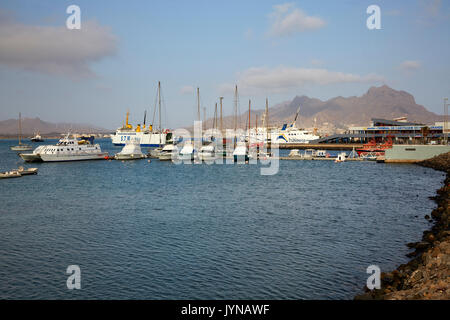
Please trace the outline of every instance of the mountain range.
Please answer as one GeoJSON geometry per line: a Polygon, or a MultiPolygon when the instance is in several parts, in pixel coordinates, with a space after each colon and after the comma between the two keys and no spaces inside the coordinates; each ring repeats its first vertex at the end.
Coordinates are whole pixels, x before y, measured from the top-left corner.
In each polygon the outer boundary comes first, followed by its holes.
{"type": "MultiPolygon", "coordinates": [[[[442,121],[443,117],[427,110],[425,107],[416,103],[414,97],[408,92],[395,90],[385,85],[378,87],[372,87],[362,96],[341,97],[341,96],[324,101],[315,98],[311,98],[304,95],[295,97],[290,101],[280,103],[269,108],[269,126],[279,126],[285,123],[290,123],[293,121],[298,108],[300,107],[300,114],[297,120],[297,126],[306,128],[326,126],[344,129],[350,126],[367,126],[372,118],[394,119],[400,117],[407,117],[408,121],[426,124],[433,124],[437,121],[442,121]]],[[[251,110],[251,126],[255,126],[255,114],[260,120],[265,110],[251,110]]],[[[248,110],[239,116],[239,122],[244,129],[248,120],[248,110]]],[[[230,128],[233,126],[233,116],[224,117],[224,126],[230,128]]],[[[211,126],[213,119],[208,119],[207,126],[211,126]]],[[[260,121],[258,125],[263,125],[260,121]]],[[[240,107],[242,110],[242,102],[240,107]]]]}
{"type": "MultiPolygon", "coordinates": [[[[22,118],[22,136],[28,136],[33,135],[38,132],[42,135],[48,135],[65,133],[69,132],[84,133],[105,133],[109,131],[105,129],[87,124],[59,123],[53,123],[44,121],[38,118],[22,118]]],[[[14,135],[18,134],[18,119],[10,119],[6,120],[0,121],[0,135],[14,135]]]]}

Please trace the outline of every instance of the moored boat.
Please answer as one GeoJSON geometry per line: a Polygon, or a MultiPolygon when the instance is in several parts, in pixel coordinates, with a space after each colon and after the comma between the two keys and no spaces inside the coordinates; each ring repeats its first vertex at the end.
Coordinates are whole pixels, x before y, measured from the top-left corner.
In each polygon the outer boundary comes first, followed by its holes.
{"type": "Polygon", "coordinates": [[[0,179],[15,178],[21,177],[21,175],[18,171],[14,170],[13,171],[1,172],[0,173],[0,179]]]}
{"type": "Polygon", "coordinates": [[[159,155],[159,160],[162,161],[168,161],[174,159],[175,155],[178,150],[176,146],[172,144],[168,144],[164,146],[159,155]]]}
{"type": "Polygon", "coordinates": [[[19,172],[21,176],[28,175],[34,175],[38,173],[38,168],[25,168],[22,166],[20,166],[17,170],[13,170],[19,172]]]}
{"type": "Polygon", "coordinates": [[[31,138],[31,141],[34,142],[43,142],[44,140],[38,132],[36,135],[35,133],[35,136],[31,138]]]}
{"type": "Polygon", "coordinates": [[[18,145],[14,146],[12,146],[9,148],[13,151],[25,151],[32,150],[32,148],[30,145],[24,144],[21,141],[22,132],[21,119],[21,113],[19,113],[19,117],[18,124],[19,128],[18,139],[19,140],[18,145]]]}
{"type": "Polygon", "coordinates": [[[113,157],[117,160],[136,160],[145,158],[146,156],[142,153],[140,145],[139,140],[132,140],[128,142],[127,142],[123,149],[113,157]]]}
{"type": "Polygon", "coordinates": [[[368,143],[364,144],[363,147],[356,150],[359,156],[361,157],[363,156],[375,158],[379,156],[383,156],[385,154],[385,150],[388,149],[392,148],[393,144],[392,140],[389,136],[388,139],[382,144],[377,144],[375,140],[371,139],[368,143]]]}
{"type": "Polygon", "coordinates": [[[108,157],[108,152],[102,152],[100,145],[93,143],[93,136],[88,140],[80,140],[76,138],[70,138],[68,133],[62,140],[61,138],[56,145],[45,145],[39,153],[40,158],[45,162],[73,161],[90,160],[103,160],[108,157]]]}

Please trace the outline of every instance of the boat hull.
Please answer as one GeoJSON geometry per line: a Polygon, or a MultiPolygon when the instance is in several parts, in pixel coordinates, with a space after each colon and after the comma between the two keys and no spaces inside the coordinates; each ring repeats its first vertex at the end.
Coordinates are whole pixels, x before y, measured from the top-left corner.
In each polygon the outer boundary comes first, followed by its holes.
{"type": "Polygon", "coordinates": [[[20,153],[19,156],[26,162],[42,162],[42,160],[39,154],[28,154],[20,153]]]}
{"type": "Polygon", "coordinates": [[[137,132],[117,132],[111,136],[112,143],[116,146],[125,146],[126,142],[134,139],[138,139],[141,147],[158,147],[166,143],[166,134],[137,132]]]}
{"type": "Polygon", "coordinates": [[[74,161],[95,160],[103,160],[108,157],[108,153],[107,152],[94,154],[77,155],[47,154],[42,154],[40,155],[43,162],[59,162],[74,161]]]}
{"type": "Polygon", "coordinates": [[[12,146],[9,148],[13,151],[29,151],[33,149],[33,147],[29,146],[12,146]]]}
{"type": "Polygon", "coordinates": [[[134,154],[128,155],[116,154],[115,157],[116,160],[138,160],[143,159],[146,157],[142,154],[134,154]]]}

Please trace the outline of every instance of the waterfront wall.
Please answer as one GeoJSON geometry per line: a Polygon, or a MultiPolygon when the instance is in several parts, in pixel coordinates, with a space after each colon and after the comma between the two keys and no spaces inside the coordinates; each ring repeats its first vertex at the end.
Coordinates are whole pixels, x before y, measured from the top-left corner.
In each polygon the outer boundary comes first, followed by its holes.
{"type": "Polygon", "coordinates": [[[385,162],[411,162],[413,163],[429,159],[434,157],[445,153],[450,152],[450,146],[442,145],[393,145],[392,149],[386,149],[385,154],[385,162]]]}

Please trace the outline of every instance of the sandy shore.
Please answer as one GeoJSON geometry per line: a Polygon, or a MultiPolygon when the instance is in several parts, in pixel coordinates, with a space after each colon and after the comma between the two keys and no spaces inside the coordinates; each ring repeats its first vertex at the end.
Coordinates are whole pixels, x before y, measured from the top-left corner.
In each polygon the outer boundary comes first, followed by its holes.
{"type": "Polygon", "coordinates": [[[394,271],[381,274],[381,289],[370,291],[365,287],[366,293],[356,296],[355,299],[375,299],[394,300],[429,299],[450,300],[450,179],[450,152],[418,163],[420,165],[443,171],[447,173],[444,186],[437,191],[437,195],[433,198],[437,204],[437,208],[432,211],[431,214],[426,214],[425,219],[433,221],[433,225],[430,230],[424,231],[423,236],[421,241],[414,243],[409,243],[408,247],[415,250],[408,255],[412,260],[406,264],[401,265],[394,271]]]}

